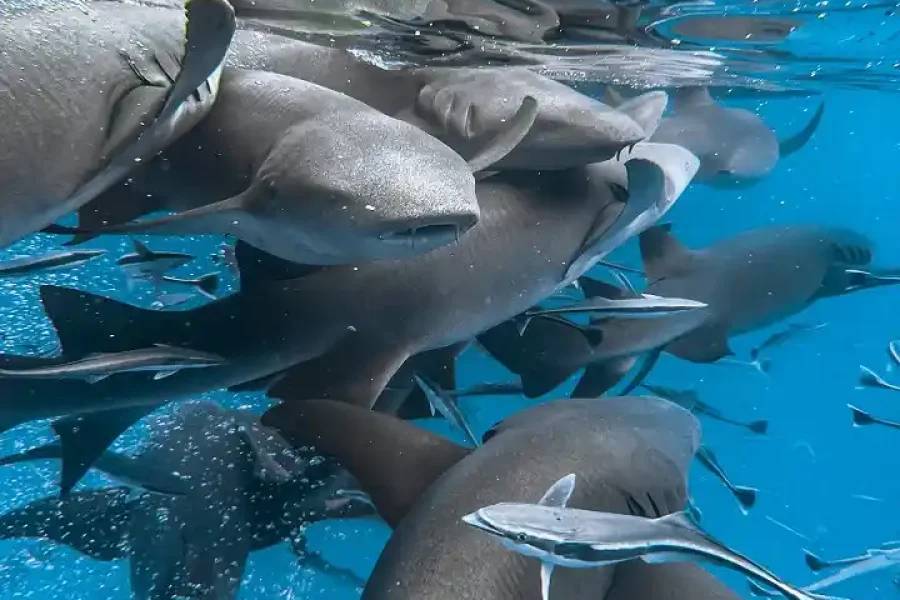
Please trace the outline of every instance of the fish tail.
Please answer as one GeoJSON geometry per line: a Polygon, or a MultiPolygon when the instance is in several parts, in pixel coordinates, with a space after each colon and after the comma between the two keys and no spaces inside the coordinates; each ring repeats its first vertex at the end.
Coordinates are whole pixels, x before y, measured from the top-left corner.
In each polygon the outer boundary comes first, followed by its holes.
{"type": "Polygon", "coordinates": [[[825,569],[829,566],[828,562],[822,559],[810,551],[804,549],[804,559],[808,567],[814,572],[818,572],[825,569]]]}
{"type": "Polygon", "coordinates": [[[219,277],[217,273],[210,273],[197,279],[195,284],[198,290],[205,295],[211,297],[215,297],[219,284],[219,277]]]}
{"type": "Polygon", "coordinates": [[[759,435],[763,435],[767,433],[768,427],[769,424],[767,420],[759,420],[749,423],[747,427],[748,430],[755,434],[759,435]]]}
{"type": "Polygon", "coordinates": [[[733,494],[738,501],[743,511],[748,512],[753,508],[756,502],[758,490],[749,487],[739,486],[734,486],[732,490],[733,494]]]}
{"type": "Polygon", "coordinates": [[[860,426],[870,425],[876,423],[876,419],[866,412],[852,405],[848,405],[852,412],[853,420],[853,425],[860,426]]]}
{"type": "Polygon", "coordinates": [[[98,352],[120,352],[161,343],[175,345],[190,343],[190,329],[184,325],[184,313],[171,313],[141,308],[112,299],[75,289],[58,286],[42,285],[39,293],[44,308],[58,335],[63,354],[70,356],[81,356],[98,352]]]}

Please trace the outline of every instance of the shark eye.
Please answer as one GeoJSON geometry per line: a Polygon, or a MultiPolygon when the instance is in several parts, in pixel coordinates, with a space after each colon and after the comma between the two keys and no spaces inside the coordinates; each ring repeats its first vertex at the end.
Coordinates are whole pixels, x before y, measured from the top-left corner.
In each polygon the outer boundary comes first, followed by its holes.
{"type": "Polygon", "coordinates": [[[521,542],[523,543],[527,541],[527,537],[524,533],[519,533],[515,535],[515,539],[517,542],[521,542]]]}

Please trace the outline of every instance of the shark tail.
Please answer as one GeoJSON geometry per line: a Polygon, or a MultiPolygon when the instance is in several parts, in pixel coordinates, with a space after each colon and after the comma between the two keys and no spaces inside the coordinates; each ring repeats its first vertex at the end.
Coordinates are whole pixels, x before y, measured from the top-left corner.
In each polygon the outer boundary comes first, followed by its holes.
{"type": "Polygon", "coordinates": [[[741,486],[734,486],[732,492],[744,512],[748,512],[756,505],[758,490],[749,487],[741,486]]]}
{"type": "Polygon", "coordinates": [[[857,426],[864,426],[876,423],[876,419],[868,413],[852,405],[848,405],[852,412],[853,420],[853,424],[857,426]]]}
{"type": "Polygon", "coordinates": [[[822,102],[811,120],[803,130],[787,139],[779,141],[779,153],[782,158],[795,153],[804,147],[811,139],[821,122],[825,108],[825,103],[822,102]]]}
{"type": "Polygon", "coordinates": [[[812,571],[817,573],[829,567],[829,563],[825,561],[810,551],[806,550],[804,552],[804,559],[807,565],[812,571]]]}
{"type": "Polygon", "coordinates": [[[747,427],[748,430],[755,434],[759,435],[763,435],[767,434],[769,422],[766,420],[759,420],[749,423],[747,427]]]}
{"type": "Polygon", "coordinates": [[[219,277],[217,273],[211,273],[197,278],[195,285],[200,292],[207,296],[214,297],[218,289],[219,283],[219,277]]]}
{"type": "Polygon", "coordinates": [[[185,327],[183,313],[170,313],[145,309],[101,296],[66,287],[42,285],[39,292],[42,304],[58,335],[63,354],[67,356],[84,356],[91,353],[106,352],[119,352],[161,343],[172,345],[186,344],[191,328],[185,327]]]}

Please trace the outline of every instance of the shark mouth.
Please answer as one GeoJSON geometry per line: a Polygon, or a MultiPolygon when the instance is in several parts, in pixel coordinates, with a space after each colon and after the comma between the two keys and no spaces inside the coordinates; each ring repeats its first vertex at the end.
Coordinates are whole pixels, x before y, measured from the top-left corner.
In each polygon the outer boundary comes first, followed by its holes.
{"type": "Polygon", "coordinates": [[[443,223],[415,226],[397,230],[379,235],[379,239],[384,243],[391,245],[412,247],[421,246],[425,247],[432,246],[436,247],[458,242],[462,234],[474,225],[474,218],[471,223],[443,223]]]}

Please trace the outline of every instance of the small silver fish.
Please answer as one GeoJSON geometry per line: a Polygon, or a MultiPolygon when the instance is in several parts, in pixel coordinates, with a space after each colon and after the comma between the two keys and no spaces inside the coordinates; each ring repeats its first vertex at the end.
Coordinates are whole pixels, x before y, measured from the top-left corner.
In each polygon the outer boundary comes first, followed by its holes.
{"type": "Polygon", "coordinates": [[[176,277],[172,276],[163,276],[161,279],[162,282],[179,284],[193,288],[203,296],[214,301],[217,298],[216,293],[219,283],[219,276],[215,273],[211,273],[194,279],[176,277]]]}
{"type": "Polygon", "coordinates": [[[731,492],[738,502],[742,511],[746,516],[756,503],[758,490],[744,486],[740,486],[733,484],[721,465],[712,449],[705,445],[701,445],[698,449],[696,456],[698,460],[702,465],[722,482],[731,492]]]}
{"type": "Polygon", "coordinates": [[[726,415],[719,409],[701,400],[695,390],[678,390],[667,387],[643,383],[641,386],[655,395],[674,402],[696,414],[701,414],[722,422],[746,429],[754,434],[763,435],[768,432],[768,420],[761,420],[747,422],[736,420],[726,415]]]}
{"type": "Polygon", "coordinates": [[[689,299],[675,298],[667,298],[643,293],[640,297],[632,298],[611,299],[597,296],[567,306],[529,310],[517,319],[517,323],[520,333],[524,332],[531,320],[535,317],[586,314],[602,318],[653,319],[707,307],[705,303],[689,299]]]}
{"type": "Polygon", "coordinates": [[[791,323],[786,328],[771,335],[758,346],[751,351],[751,358],[756,359],[763,351],[777,347],[804,333],[815,331],[825,327],[828,323],[791,323]]]}
{"type": "MultiPolygon", "coordinates": [[[[842,567],[835,573],[803,588],[806,593],[814,593],[840,583],[870,573],[900,565],[900,549],[892,548],[878,548],[867,550],[863,555],[830,561],[825,561],[810,552],[806,551],[806,562],[815,572],[826,569],[842,567]]],[[[777,595],[763,588],[751,584],[752,591],[756,594],[772,597],[777,595]]]]}
{"type": "Polygon", "coordinates": [[[154,251],[138,240],[132,240],[135,252],[121,257],[117,262],[123,272],[129,279],[159,281],[167,271],[177,268],[193,260],[193,256],[182,253],[164,251],[160,252],[154,251]]]}
{"type": "Polygon", "coordinates": [[[863,365],[860,365],[861,374],[859,380],[859,384],[865,387],[887,389],[895,391],[900,391],[900,385],[892,384],[888,382],[871,369],[863,365]]]}
{"type": "Polygon", "coordinates": [[[115,353],[100,353],[62,364],[26,369],[0,369],[0,377],[27,379],[83,379],[91,383],[95,383],[115,374],[138,372],[153,372],[155,381],[174,374],[183,369],[220,366],[226,363],[226,359],[213,354],[163,345],[156,345],[152,347],[115,353]]]}
{"type": "MultiPolygon", "coordinates": [[[[542,568],[542,586],[545,591],[544,600],[548,600],[546,592],[549,588],[549,574],[544,581],[544,573],[554,566],[589,568],[639,559],[652,564],[688,560],[708,561],[718,565],[728,567],[777,590],[791,600],[815,600],[823,597],[799,589],[782,581],[773,574],[748,558],[726,547],[699,528],[682,512],[655,518],[565,508],[566,502],[542,502],[538,504],[502,503],[483,508],[462,518],[464,522],[502,540],[505,546],[522,554],[536,557],[551,568],[542,568]]],[[[574,486],[574,475],[569,475],[553,486],[551,491],[568,478],[574,486]]]]}
{"type": "Polygon", "coordinates": [[[462,433],[473,446],[480,446],[481,442],[472,430],[456,399],[452,397],[427,378],[418,374],[414,376],[417,383],[423,391],[432,409],[432,413],[439,412],[451,425],[462,433]]]}
{"type": "Polygon", "coordinates": [[[855,406],[849,404],[846,406],[851,409],[853,417],[853,425],[857,427],[876,424],[895,429],[900,429],[900,422],[876,417],[865,411],[855,406]]]}
{"type": "Polygon", "coordinates": [[[0,263],[0,277],[22,276],[83,265],[106,254],[106,250],[87,250],[73,251],[52,251],[38,256],[18,258],[0,263]]]}

